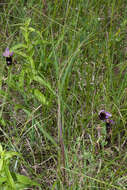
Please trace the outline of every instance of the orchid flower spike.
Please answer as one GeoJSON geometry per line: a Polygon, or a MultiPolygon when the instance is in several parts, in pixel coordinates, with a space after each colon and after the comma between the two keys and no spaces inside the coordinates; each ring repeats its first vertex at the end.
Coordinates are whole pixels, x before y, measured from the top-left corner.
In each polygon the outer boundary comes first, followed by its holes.
{"type": "Polygon", "coordinates": [[[11,57],[12,56],[14,52],[10,52],[9,49],[10,48],[6,48],[4,53],[3,54],[4,57],[11,57]]]}

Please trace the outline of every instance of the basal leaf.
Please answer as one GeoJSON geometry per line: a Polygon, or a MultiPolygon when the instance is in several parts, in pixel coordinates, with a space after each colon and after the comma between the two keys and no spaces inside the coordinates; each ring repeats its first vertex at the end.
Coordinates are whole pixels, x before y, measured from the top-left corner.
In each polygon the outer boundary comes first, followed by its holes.
{"type": "Polygon", "coordinates": [[[49,89],[51,91],[49,92],[53,92],[51,93],[56,96],[56,94],[54,90],[52,89],[50,84],[42,78],[39,76],[35,76],[33,80],[37,81],[38,82],[42,85],[49,89]]]}
{"type": "Polygon", "coordinates": [[[38,89],[34,89],[34,93],[35,97],[39,100],[38,101],[45,105],[48,105],[48,101],[47,103],[46,98],[38,89]]]}

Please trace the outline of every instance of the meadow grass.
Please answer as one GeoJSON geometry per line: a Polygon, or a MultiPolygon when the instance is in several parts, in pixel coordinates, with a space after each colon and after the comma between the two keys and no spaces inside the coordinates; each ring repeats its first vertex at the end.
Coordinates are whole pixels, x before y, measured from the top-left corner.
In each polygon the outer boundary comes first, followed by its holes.
{"type": "MultiPolygon", "coordinates": [[[[126,69],[127,63],[126,59],[127,53],[126,36],[127,16],[127,0],[121,0],[117,1],[93,0],[67,0],[63,1],[53,0],[33,0],[29,1],[23,0],[8,0],[5,2],[0,2],[0,21],[1,25],[0,36],[0,40],[1,44],[0,49],[1,56],[0,63],[0,101],[1,105],[0,114],[0,142],[5,149],[18,152],[22,155],[22,159],[12,159],[11,170],[18,173],[28,176],[36,181],[41,185],[41,189],[64,190],[62,189],[73,190],[122,190],[127,188],[127,161],[126,143],[127,129],[126,131],[127,81],[126,69]],[[106,133],[102,136],[100,142],[97,128],[105,129],[105,123],[99,119],[98,114],[99,110],[104,110],[109,111],[112,115],[115,123],[112,127],[112,133],[110,137],[110,144],[106,140],[106,133]],[[17,63],[8,68],[5,59],[2,55],[7,46],[14,52],[13,63],[15,59],[17,63]]],[[[37,189],[32,186],[31,189],[37,189]]]]}

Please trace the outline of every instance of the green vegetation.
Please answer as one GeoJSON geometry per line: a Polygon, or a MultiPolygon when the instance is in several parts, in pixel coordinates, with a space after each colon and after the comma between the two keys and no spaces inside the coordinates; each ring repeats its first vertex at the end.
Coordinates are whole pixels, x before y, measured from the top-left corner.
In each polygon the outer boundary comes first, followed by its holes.
{"type": "Polygon", "coordinates": [[[127,132],[126,126],[127,114],[127,76],[126,72],[127,62],[127,37],[126,33],[127,21],[127,0],[121,0],[118,1],[114,0],[77,0],[28,0],[8,0],[4,3],[0,2],[0,40],[1,44],[0,49],[1,56],[0,61],[0,163],[0,188],[6,189],[23,189],[30,188],[34,189],[59,190],[122,190],[127,189],[127,153],[126,149],[127,139],[126,140],[127,132]],[[98,117],[99,110],[105,110],[112,114],[112,118],[115,123],[111,126],[110,134],[108,134],[106,123],[98,117]],[[8,46],[10,52],[14,52],[12,58],[12,65],[6,65],[7,58],[2,55],[8,46]]]}

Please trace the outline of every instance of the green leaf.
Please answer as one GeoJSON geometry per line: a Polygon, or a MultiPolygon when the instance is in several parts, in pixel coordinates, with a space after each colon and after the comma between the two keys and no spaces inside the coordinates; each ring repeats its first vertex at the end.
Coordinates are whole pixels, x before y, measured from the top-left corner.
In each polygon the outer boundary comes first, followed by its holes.
{"type": "Polygon", "coordinates": [[[47,103],[45,96],[37,89],[34,89],[34,93],[35,97],[39,100],[38,101],[45,105],[48,105],[48,101],[47,103]]]}
{"type": "Polygon", "coordinates": [[[27,45],[19,43],[20,44],[16,44],[16,45],[12,47],[10,51],[14,51],[21,48],[27,48],[27,45]]]}
{"type": "Polygon", "coordinates": [[[13,188],[15,190],[16,189],[14,181],[9,170],[8,165],[5,165],[4,170],[5,168],[5,173],[8,180],[8,182],[12,189],[13,188]]]}
{"type": "Polygon", "coordinates": [[[3,96],[7,96],[7,92],[3,91],[5,90],[0,89],[0,93],[1,97],[3,96]]]}
{"type": "Polygon", "coordinates": [[[25,26],[28,27],[30,25],[31,19],[32,18],[27,18],[25,21],[25,26]]]}
{"type": "Polygon", "coordinates": [[[19,104],[15,104],[14,106],[14,110],[17,111],[21,109],[24,109],[26,107],[23,105],[19,104]]]}
{"type": "Polygon", "coordinates": [[[38,82],[42,85],[49,89],[51,91],[49,92],[53,92],[51,93],[56,96],[56,94],[54,90],[52,89],[50,84],[39,76],[36,76],[32,79],[38,82]]]}
{"type": "Polygon", "coordinates": [[[7,179],[6,177],[5,177],[0,177],[0,185],[1,185],[8,180],[7,179]]]}
{"type": "Polygon", "coordinates": [[[6,121],[2,118],[0,118],[0,124],[5,127],[6,125],[6,121]]]}
{"type": "Polygon", "coordinates": [[[71,71],[71,70],[73,63],[73,59],[69,61],[67,66],[63,73],[61,81],[61,86],[60,87],[62,92],[63,87],[68,76],[70,71],[71,71]]]}
{"type": "Polygon", "coordinates": [[[0,153],[4,152],[3,151],[2,145],[0,143],[0,153]]]}
{"type": "Polygon", "coordinates": [[[29,188],[31,186],[29,185],[18,183],[15,184],[17,190],[22,190],[26,188],[29,188]]]}
{"type": "Polygon", "coordinates": [[[22,57],[27,58],[29,57],[24,53],[20,51],[17,51],[16,49],[15,53],[22,56],[22,57]]]}
{"type": "Polygon", "coordinates": [[[0,159],[0,172],[3,168],[3,159],[0,159]]]}
{"type": "Polygon", "coordinates": [[[27,28],[20,27],[20,28],[22,31],[22,35],[24,36],[25,40],[25,41],[28,45],[29,41],[29,33],[27,28]]]}
{"type": "Polygon", "coordinates": [[[23,175],[17,174],[16,173],[17,180],[19,183],[33,186],[33,185],[35,186],[39,186],[41,185],[36,182],[32,180],[28,177],[23,175]]]}
{"type": "Polygon", "coordinates": [[[30,27],[27,29],[31,32],[35,32],[36,30],[34,28],[30,27]]]}
{"type": "Polygon", "coordinates": [[[35,65],[33,60],[30,56],[28,59],[29,63],[30,61],[31,67],[33,72],[35,73],[35,65]]]}
{"type": "Polygon", "coordinates": [[[7,160],[13,157],[14,156],[20,156],[20,154],[16,152],[10,151],[9,151],[5,153],[5,160],[7,160]]]}
{"type": "Polygon", "coordinates": [[[62,72],[62,76],[61,80],[60,84],[61,82],[60,87],[60,88],[62,92],[65,82],[69,75],[70,72],[71,74],[72,65],[73,67],[75,57],[79,54],[80,50],[80,49],[86,40],[86,39],[81,43],[80,43],[75,52],[68,58],[67,62],[67,66],[63,68],[62,72]]]}
{"type": "Polygon", "coordinates": [[[19,75],[18,86],[18,87],[22,89],[24,85],[24,80],[25,72],[22,68],[22,70],[19,75]]]}
{"type": "Polygon", "coordinates": [[[24,35],[24,31],[26,34],[27,30],[26,28],[21,26],[20,28],[22,31],[24,35]]]}

